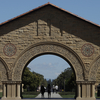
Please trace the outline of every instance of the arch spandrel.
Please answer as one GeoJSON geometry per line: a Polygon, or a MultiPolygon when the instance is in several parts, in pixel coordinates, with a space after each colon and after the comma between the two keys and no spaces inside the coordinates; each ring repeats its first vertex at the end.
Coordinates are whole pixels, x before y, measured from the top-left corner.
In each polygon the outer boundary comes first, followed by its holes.
{"type": "Polygon", "coordinates": [[[0,57],[0,81],[8,81],[9,78],[8,73],[8,69],[7,65],[4,60],[0,57]]]}
{"type": "Polygon", "coordinates": [[[24,68],[29,61],[33,58],[39,55],[46,54],[53,54],[58,55],[67,60],[72,66],[75,72],[76,77],[76,81],[83,81],[84,79],[84,70],[83,72],[84,66],[81,60],[77,54],[72,50],[68,47],[64,45],[57,43],[47,42],[49,43],[45,42],[47,43],[41,43],[31,46],[22,53],[18,58],[15,64],[12,76],[12,80],[15,81],[21,81],[22,73],[24,68]]]}
{"type": "Polygon", "coordinates": [[[100,66],[100,55],[91,63],[90,67],[91,67],[89,74],[89,81],[96,81],[97,73],[98,69],[100,66]]]}

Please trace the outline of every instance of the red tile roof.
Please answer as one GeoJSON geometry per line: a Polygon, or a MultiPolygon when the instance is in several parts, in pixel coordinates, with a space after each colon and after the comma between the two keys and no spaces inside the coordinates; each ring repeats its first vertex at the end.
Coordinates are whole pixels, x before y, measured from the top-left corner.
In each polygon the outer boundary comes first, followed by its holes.
{"type": "Polygon", "coordinates": [[[25,15],[29,13],[37,10],[48,5],[50,5],[58,9],[68,13],[76,17],[81,19],[94,25],[100,27],[100,25],[94,23],[81,17],[70,12],[55,5],[49,2],[45,4],[36,8],[29,11],[25,13],[13,18],[2,23],[0,23],[0,27],[1,26],[7,23],[16,19],[25,15]]]}

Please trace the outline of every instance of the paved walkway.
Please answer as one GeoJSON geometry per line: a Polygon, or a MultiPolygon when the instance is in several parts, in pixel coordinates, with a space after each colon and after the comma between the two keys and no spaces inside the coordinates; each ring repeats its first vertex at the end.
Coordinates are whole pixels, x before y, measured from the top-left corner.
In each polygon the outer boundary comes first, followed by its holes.
{"type": "MultiPolygon", "coordinates": [[[[51,91],[51,98],[63,98],[57,93],[52,93],[51,91]]],[[[44,98],[48,98],[48,93],[46,91],[44,94],[44,98]]],[[[37,98],[41,98],[41,93],[36,97],[37,98]]]]}
{"type": "MultiPolygon", "coordinates": [[[[41,97],[41,92],[36,98],[32,99],[21,99],[24,100],[42,100],[40,99],[48,100],[52,99],[53,100],[58,100],[56,99],[60,100],[64,100],[64,98],[63,98],[57,93],[58,94],[54,93],[51,92],[51,96],[52,97],[48,98],[48,93],[46,91],[44,94],[44,98],[41,97]]],[[[76,100],[74,99],[66,99],[69,100],[76,100]]]]}

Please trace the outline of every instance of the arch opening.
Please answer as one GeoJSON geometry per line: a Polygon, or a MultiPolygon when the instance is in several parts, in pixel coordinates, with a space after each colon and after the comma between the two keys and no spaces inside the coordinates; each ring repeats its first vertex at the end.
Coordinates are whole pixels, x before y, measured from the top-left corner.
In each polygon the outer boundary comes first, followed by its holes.
{"type": "MultiPolygon", "coordinates": [[[[25,81],[26,76],[27,75],[23,73],[25,72],[26,73],[26,69],[28,67],[34,70],[30,71],[34,74],[35,72],[35,76],[37,74],[43,75],[44,81],[41,82],[37,85],[40,86],[41,86],[42,82],[46,88],[48,83],[49,85],[49,81],[52,88],[54,83],[55,87],[57,83],[58,87],[59,87],[59,93],[63,96],[65,96],[63,95],[67,93],[71,92],[70,93],[69,97],[68,97],[66,95],[65,99],[66,97],[68,98],[71,98],[70,95],[74,97],[72,98],[75,98],[76,88],[76,81],[75,77],[76,78],[74,70],[72,66],[68,61],[68,60],[63,57],[59,55],[57,55],[53,53],[43,53],[45,54],[40,54],[34,57],[28,62],[24,68],[22,75],[22,80],[25,80],[21,82],[23,83],[25,83],[25,81]],[[58,73],[60,74],[56,76],[52,74],[54,73],[58,73]],[[36,66],[35,68],[34,63],[36,64],[35,62],[39,63],[36,66]],[[73,84],[72,85],[72,86],[69,86],[70,88],[68,88],[68,85],[73,84]],[[57,64],[53,66],[51,63],[57,64]],[[37,67],[38,67],[38,70],[34,69],[37,67]],[[73,80],[75,82],[71,83],[71,82],[73,80]],[[73,85],[75,87],[71,88],[73,85]],[[41,59],[45,59],[45,63],[44,60],[41,59]],[[49,58],[49,62],[48,60],[49,58]],[[60,67],[59,65],[60,63],[60,67]],[[41,71],[42,69],[42,73],[41,71]],[[69,84],[69,83],[70,81],[70,84],[69,84]],[[40,64],[41,63],[43,64],[40,64]],[[29,67],[30,66],[32,67],[29,67]]],[[[36,86],[35,90],[33,89],[32,91],[32,89],[31,85],[27,85],[26,87],[26,84],[24,84],[25,88],[24,86],[25,90],[27,90],[29,92],[30,90],[34,94],[33,90],[34,91],[36,91],[37,87],[36,86]],[[29,88],[30,86],[31,88],[29,88]]],[[[55,91],[53,95],[53,90],[54,89],[51,89],[52,92],[51,93],[52,95],[50,95],[54,98],[58,98],[54,95],[55,93],[55,91]]],[[[46,96],[47,92],[47,88],[45,94],[45,99],[46,97],[48,98],[47,94],[46,96]]],[[[24,99],[24,93],[26,92],[22,92],[23,96],[22,96],[24,99]]],[[[36,98],[41,98],[41,95],[40,95],[36,98]]],[[[32,94],[31,96],[33,97],[32,94]]],[[[36,82],[36,79],[35,80],[36,82]]]]}
{"type": "MultiPolygon", "coordinates": [[[[20,76],[23,76],[23,73],[25,69],[31,62],[40,57],[43,56],[49,55],[57,57],[63,60],[67,63],[70,68],[71,66],[71,68],[73,71],[76,79],[76,76],[75,71],[72,65],[68,60],[69,59],[67,59],[62,56],[58,54],[52,53],[44,53],[42,54],[37,55],[29,60],[26,64],[22,72],[22,75],[20,76]]],[[[21,78],[22,80],[22,77],[21,78]]]]}

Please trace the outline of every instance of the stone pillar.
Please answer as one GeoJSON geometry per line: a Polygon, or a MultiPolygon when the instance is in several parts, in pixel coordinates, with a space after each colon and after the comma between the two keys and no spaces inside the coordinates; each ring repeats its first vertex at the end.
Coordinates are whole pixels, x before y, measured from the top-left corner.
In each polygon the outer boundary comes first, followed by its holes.
{"type": "Polygon", "coordinates": [[[7,98],[11,98],[12,96],[12,91],[11,84],[9,82],[7,85],[7,98]]]}
{"type": "Polygon", "coordinates": [[[15,98],[16,96],[16,84],[13,83],[12,86],[12,98],[15,98]]]}
{"type": "Polygon", "coordinates": [[[81,90],[80,83],[78,83],[77,86],[78,90],[77,88],[78,95],[77,93],[78,97],[76,98],[81,98],[81,90]]]}
{"type": "Polygon", "coordinates": [[[8,100],[6,99],[12,100],[17,99],[15,100],[20,99],[21,99],[20,94],[20,86],[21,82],[19,80],[18,82],[14,81],[5,81],[7,82],[3,82],[3,95],[2,100],[8,100]]]}
{"type": "Polygon", "coordinates": [[[21,99],[20,94],[20,83],[17,83],[17,98],[21,99]]]}
{"type": "Polygon", "coordinates": [[[95,98],[95,84],[92,84],[92,98],[95,98]]]}
{"type": "Polygon", "coordinates": [[[3,97],[1,98],[6,98],[6,83],[3,83],[3,97]]]}
{"type": "Polygon", "coordinates": [[[78,88],[78,95],[76,99],[77,100],[96,100],[95,95],[95,86],[94,82],[86,81],[79,81],[81,82],[77,82],[78,88]],[[80,85],[81,83],[82,87],[80,85]]]}
{"type": "Polygon", "coordinates": [[[88,82],[87,87],[87,98],[90,98],[90,93],[91,89],[90,88],[90,84],[88,82]]]}
{"type": "Polygon", "coordinates": [[[86,92],[87,94],[86,89],[86,84],[84,83],[82,83],[82,98],[86,98],[86,92]]]}

